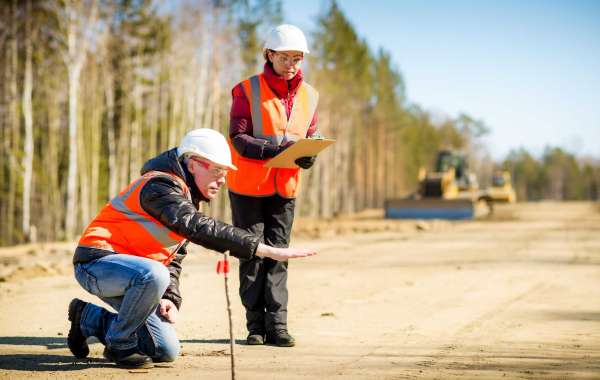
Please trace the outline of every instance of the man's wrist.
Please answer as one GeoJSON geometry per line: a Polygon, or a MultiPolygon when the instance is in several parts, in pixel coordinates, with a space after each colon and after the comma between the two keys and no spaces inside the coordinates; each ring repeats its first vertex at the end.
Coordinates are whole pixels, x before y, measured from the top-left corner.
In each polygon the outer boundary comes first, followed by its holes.
{"type": "Polygon", "coordinates": [[[272,252],[272,247],[262,243],[259,243],[255,255],[257,257],[265,258],[263,257],[270,257],[272,252]]]}

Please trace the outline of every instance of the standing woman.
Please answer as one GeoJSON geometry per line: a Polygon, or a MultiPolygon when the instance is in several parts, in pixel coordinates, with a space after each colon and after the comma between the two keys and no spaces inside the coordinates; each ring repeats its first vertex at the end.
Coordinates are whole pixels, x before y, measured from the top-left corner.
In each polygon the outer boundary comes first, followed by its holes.
{"type": "MultiPolygon", "coordinates": [[[[316,110],[318,99],[318,92],[305,82],[300,68],[305,54],[309,53],[305,36],[301,30],[293,25],[284,24],[276,27],[269,34],[262,53],[266,61],[263,72],[239,83],[231,90],[233,98],[229,133],[233,162],[239,170],[235,172],[230,171],[227,178],[232,210],[233,224],[261,237],[265,243],[278,247],[288,247],[294,217],[295,199],[299,190],[300,169],[264,168],[264,163],[300,139],[308,137],[316,137],[316,110]]],[[[268,343],[284,347],[294,346],[296,340],[288,333],[287,320],[287,306],[288,300],[287,279],[288,263],[275,261],[267,258],[254,258],[240,261],[240,297],[245,308],[248,332],[247,344],[254,345],[268,343]]],[[[301,169],[310,169],[316,157],[302,157],[295,161],[301,169]]]]}

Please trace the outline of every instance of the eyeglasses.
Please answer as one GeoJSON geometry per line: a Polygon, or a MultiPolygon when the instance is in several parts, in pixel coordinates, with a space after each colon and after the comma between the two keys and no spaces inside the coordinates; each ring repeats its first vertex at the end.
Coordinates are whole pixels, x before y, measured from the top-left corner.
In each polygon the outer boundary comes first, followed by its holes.
{"type": "Polygon", "coordinates": [[[283,64],[288,65],[296,66],[300,64],[303,60],[303,56],[294,56],[292,57],[282,53],[277,53],[276,51],[275,55],[278,61],[283,64]]]}
{"type": "Polygon", "coordinates": [[[194,157],[192,160],[201,164],[209,173],[212,177],[216,179],[225,177],[228,173],[228,169],[217,166],[213,164],[200,159],[194,157]]]}

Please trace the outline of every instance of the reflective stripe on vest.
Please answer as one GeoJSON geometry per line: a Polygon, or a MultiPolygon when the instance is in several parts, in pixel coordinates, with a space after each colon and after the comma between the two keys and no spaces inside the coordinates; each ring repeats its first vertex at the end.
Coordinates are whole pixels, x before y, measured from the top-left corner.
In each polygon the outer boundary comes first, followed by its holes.
{"type": "Polygon", "coordinates": [[[148,172],[143,176],[135,180],[123,191],[109,202],[85,230],[79,243],[80,246],[96,248],[107,250],[117,253],[127,254],[144,257],[162,262],[166,265],[172,260],[179,247],[185,243],[185,239],[167,228],[145,211],[140,204],[140,191],[149,180],[157,176],[167,176],[178,181],[184,190],[187,198],[191,200],[189,189],[183,180],[177,176],[162,172],[148,172]]]}
{"type": "MultiPolygon", "coordinates": [[[[241,83],[242,88],[250,104],[251,115],[253,127],[253,136],[267,141],[272,144],[277,145],[289,141],[295,141],[305,137],[316,110],[318,99],[318,92],[305,82],[301,83],[295,96],[289,119],[285,108],[282,102],[269,87],[262,73],[241,83]]],[[[227,178],[229,190],[238,194],[254,196],[268,196],[278,194],[285,198],[295,198],[299,190],[299,169],[285,169],[263,168],[264,160],[254,160],[240,156],[230,141],[233,163],[238,167],[238,171],[230,171],[227,178]]]]}

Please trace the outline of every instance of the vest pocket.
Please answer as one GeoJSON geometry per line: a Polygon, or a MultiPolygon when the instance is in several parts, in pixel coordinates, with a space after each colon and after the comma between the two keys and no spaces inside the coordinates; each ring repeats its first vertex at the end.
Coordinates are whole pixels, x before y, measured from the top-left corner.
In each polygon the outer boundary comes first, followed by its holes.
{"type": "Polygon", "coordinates": [[[238,170],[236,174],[236,184],[235,188],[251,190],[257,191],[256,190],[265,188],[265,186],[270,187],[270,189],[264,189],[271,193],[273,190],[272,182],[268,180],[271,170],[272,169],[263,167],[264,161],[251,159],[240,157],[237,163],[238,170]]]}
{"type": "Polygon", "coordinates": [[[283,168],[279,169],[276,177],[277,181],[277,190],[278,194],[284,198],[295,198],[297,195],[299,190],[300,174],[300,169],[283,168]]]}

